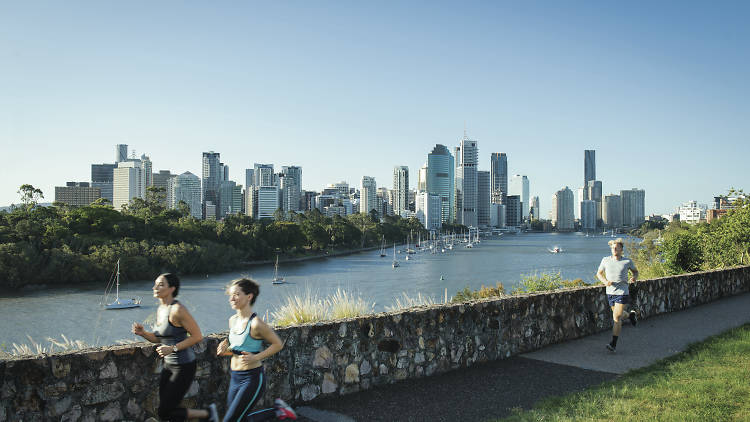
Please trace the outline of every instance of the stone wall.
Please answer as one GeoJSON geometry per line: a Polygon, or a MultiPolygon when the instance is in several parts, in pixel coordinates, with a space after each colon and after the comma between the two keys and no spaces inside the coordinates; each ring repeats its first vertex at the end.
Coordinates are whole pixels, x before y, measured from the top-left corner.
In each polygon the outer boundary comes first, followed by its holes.
{"type": "MultiPolygon", "coordinates": [[[[611,317],[602,286],[594,286],[537,294],[490,299],[461,304],[446,304],[344,320],[284,328],[276,330],[286,344],[284,350],[264,363],[269,382],[264,405],[274,397],[283,397],[293,403],[305,402],[321,396],[345,394],[409,378],[417,378],[469,366],[478,362],[505,358],[555,343],[595,333],[611,327],[611,317]]],[[[143,420],[154,415],[158,400],[158,375],[161,363],[152,344],[129,345],[0,361],[0,421],[40,420],[95,421],[143,420]]],[[[645,317],[679,310],[750,290],[750,266],[642,281],[634,285],[635,303],[645,317]]],[[[195,347],[199,364],[196,379],[185,400],[186,406],[203,407],[214,400],[223,409],[228,380],[228,358],[216,358],[215,349],[222,336],[212,335],[195,347]]]]}

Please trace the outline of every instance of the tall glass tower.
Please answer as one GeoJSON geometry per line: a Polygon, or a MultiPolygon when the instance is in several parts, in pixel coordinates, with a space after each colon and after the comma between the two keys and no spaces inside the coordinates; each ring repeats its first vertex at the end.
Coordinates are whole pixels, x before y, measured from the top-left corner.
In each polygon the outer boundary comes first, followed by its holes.
{"type": "Polygon", "coordinates": [[[455,221],[454,206],[454,169],[455,171],[454,158],[448,149],[449,148],[437,143],[432,152],[428,154],[427,166],[426,189],[430,194],[439,196],[441,201],[441,221],[444,223],[452,223],[455,221]]]}
{"type": "Polygon", "coordinates": [[[508,182],[507,157],[505,153],[492,153],[491,156],[490,177],[492,202],[497,203],[502,202],[502,198],[508,195],[508,182]]]}
{"type": "Polygon", "coordinates": [[[588,181],[596,180],[595,150],[585,150],[584,153],[584,195],[583,199],[586,200],[591,199],[588,195],[587,188],[589,185],[588,181]]]}

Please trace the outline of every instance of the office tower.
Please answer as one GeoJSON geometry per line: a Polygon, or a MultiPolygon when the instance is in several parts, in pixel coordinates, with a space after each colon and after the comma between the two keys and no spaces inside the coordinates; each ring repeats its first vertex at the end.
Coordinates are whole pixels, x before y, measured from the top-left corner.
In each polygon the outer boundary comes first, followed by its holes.
{"type": "Polygon", "coordinates": [[[160,170],[159,173],[153,173],[152,177],[153,187],[163,189],[162,196],[160,202],[165,205],[168,205],[167,196],[167,190],[168,184],[170,179],[175,177],[178,175],[174,175],[168,170],[160,170]]]}
{"type": "Polygon", "coordinates": [[[100,189],[101,197],[107,200],[111,205],[113,201],[113,174],[116,164],[91,164],[91,186],[100,189]]]}
{"type": "Polygon", "coordinates": [[[100,198],[101,198],[101,188],[93,187],[87,182],[66,182],[66,186],[55,186],[55,197],[54,201],[66,204],[72,206],[83,206],[88,205],[100,198]]]}
{"type": "Polygon", "coordinates": [[[227,215],[239,213],[241,210],[241,200],[239,205],[234,203],[234,196],[237,185],[235,181],[222,181],[219,190],[219,201],[217,209],[217,219],[224,219],[227,215]]]}
{"type": "Polygon", "coordinates": [[[314,207],[315,201],[315,197],[318,196],[318,192],[310,191],[303,190],[301,194],[302,206],[302,211],[311,211],[314,207]]]}
{"type": "Polygon", "coordinates": [[[460,211],[461,215],[457,217],[458,222],[466,226],[472,227],[476,227],[478,223],[477,218],[477,195],[478,191],[477,176],[477,167],[478,149],[477,142],[469,139],[465,133],[460,142],[460,146],[456,148],[457,165],[456,168],[456,186],[458,191],[460,191],[461,206],[460,211]]]}
{"type": "Polygon", "coordinates": [[[378,212],[381,217],[386,215],[393,216],[394,212],[392,202],[390,204],[388,199],[392,198],[391,191],[384,187],[377,188],[376,200],[378,207],[378,212]]]}
{"type": "Polygon", "coordinates": [[[502,228],[506,227],[506,221],[507,219],[505,210],[506,206],[503,204],[492,203],[490,211],[490,225],[493,227],[502,228]]]}
{"type": "Polygon", "coordinates": [[[589,180],[587,187],[587,196],[589,200],[595,201],[597,226],[599,226],[600,222],[602,219],[602,182],[597,180],[589,180]]]}
{"type": "Polygon", "coordinates": [[[245,187],[246,189],[250,187],[254,186],[255,182],[254,173],[254,169],[246,169],[245,174],[245,187]]]}
{"type": "Polygon", "coordinates": [[[244,207],[243,186],[235,184],[232,191],[231,200],[231,204],[228,214],[242,214],[244,211],[244,207]]]}
{"type": "MultiPolygon", "coordinates": [[[[143,172],[143,176],[144,184],[146,188],[152,186],[153,186],[153,182],[152,163],[149,157],[143,154],[140,159],[141,163],[141,167],[143,172]]],[[[137,159],[130,159],[131,162],[137,159]]]]}
{"type": "Polygon", "coordinates": [[[284,211],[300,212],[301,193],[301,185],[302,169],[298,166],[282,166],[282,172],[283,176],[282,185],[283,196],[282,207],[284,211]]]}
{"type": "Polygon", "coordinates": [[[257,187],[262,186],[274,186],[274,168],[273,164],[264,164],[254,163],[254,175],[255,181],[254,185],[257,187]]]}
{"type": "Polygon", "coordinates": [[[575,219],[581,219],[581,205],[583,200],[587,198],[586,187],[580,187],[576,189],[576,193],[574,215],[575,219]]]}
{"type": "Polygon", "coordinates": [[[113,171],[113,207],[117,210],[121,211],[123,207],[129,203],[132,198],[145,198],[145,185],[143,168],[140,160],[134,160],[132,161],[124,161],[117,163],[117,167],[113,171]]]}
{"type": "Polygon", "coordinates": [[[506,195],[504,206],[505,204],[506,226],[517,227],[521,226],[522,220],[522,207],[521,200],[519,195],[506,195]]]}
{"type": "Polygon", "coordinates": [[[219,174],[220,172],[220,182],[228,181],[229,179],[229,166],[225,164],[220,162],[219,165],[220,169],[219,174]]]}
{"type": "Polygon", "coordinates": [[[202,219],[201,188],[201,181],[199,177],[188,171],[168,179],[167,184],[167,204],[170,209],[177,209],[180,202],[182,202],[188,207],[190,215],[194,218],[198,219],[202,219]]]}
{"type": "Polygon", "coordinates": [[[477,217],[478,227],[486,227],[490,225],[490,206],[491,202],[490,175],[490,171],[477,171],[477,217]]]}
{"type": "Polygon", "coordinates": [[[409,171],[407,166],[395,166],[393,170],[393,196],[394,201],[393,203],[394,213],[397,215],[402,215],[405,211],[409,209],[409,171]]]}
{"type": "Polygon", "coordinates": [[[420,192],[416,194],[415,203],[415,213],[417,218],[427,230],[439,230],[442,225],[441,217],[442,211],[442,201],[440,196],[426,192],[420,192]]]}
{"type": "Polygon", "coordinates": [[[427,192],[427,177],[428,165],[426,162],[419,170],[418,176],[418,180],[417,191],[420,192],[427,192]]]}
{"type": "Polygon", "coordinates": [[[217,216],[217,208],[216,203],[215,205],[213,201],[206,201],[204,205],[204,216],[205,220],[210,220],[215,221],[217,216]]]}
{"type": "Polygon", "coordinates": [[[558,231],[570,231],[574,229],[574,204],[573,193],[566,185],[566,187],[556,192],[552,197],[552,209],[551,211],[552,223],[558,231]]]}
{"type": "Polygon", "coordinates": [[[455,218],[454,208],[455,190],[454,170],[455,171],[454,157],[444,145],[437,144],[428,155],[426,181],[426,191],[441,198],[441,223],[453,223],[455,218]]]}
{"type": "Polygon", "coordinates": [[[377,188],[375,178],[368,176],[363,176],[361,181],[359,209],[359,213],[368,213],[372,210],[377,210],[377,188]]]}
{"type": "Polygon", "coordinates": [[[602,206],[602,215],[603,223],[606,227],[613,228],[618,228],[622,226],[622,207],[620,195],[611,194],[604,196],[602,206]]]}
{"type": "Polygon", "coordinates": [[[244,211],[246,215],[253,218],[257,218],[258,208],[258,202],[257,187],[250,186],[245,189],[245,202],[244,211]]]}
{"type": "Polygon", "coordinates": [[[512,177],[508,189],[510,195],[517,195],[520,197],[522,210],[522,219],[527,219],[528,217],[529,186],[529,181],[526,175],[522,175],[517,174],[512,177]]]}
{"type": "Polygon", "coordinates": [[[491,179],[491,187],[492,203],[502,203],[505,196],[509,195],[508,187],[507,157],[505,153],[492,153],[491,156],[490,175],[491,179]]]}
{"type": "Polygon", "coordinates": [[[270,218],[274,218],[274,213],[280,208],[279,199],[279,186],[257,186],[257,219],[270,218]]]}
{"type": "MultiPolygon", "coordinates": [[[[584,150],[584,188],[587,188],[589,181],[596,180],[595,150],[584,150]]],[[[584,190],[584,199],[590,199],[588,196],[588,191],[584,190]]]]}
{"type": "Polygon", "coordinates": [[[645,190],[634,188],[630,190],[622,190],[620,193],[622,208],[622,212],[623,226],[635,228],[641,225],[645,220],[645,190]]]}
{"type": "Polygon", "coordinates": [[[219,199],[220,201],[219,192],[223,175],[221,171],[220,153],[210,152],[203,152],[202,161],[202,205],[211,202],[214,207],[213,210],[214,218],[216,214],[216,210],[220,208],[219,199]]]}
{"type": "Polygon", "coordinates": [[[581,217],[580,219],[581,229],[585,231],[592,231],[596,228],[597,224],[597,204],[595,201],[588,199],[590,200],[583,200],[581,204],[581,217]]]}
{"type": "Polygon", "coordinates": [[[115,164],[121,162],[125,161],[128,159],[127,155],[128,145],[126,144],[116,144],[116,149],[115,164]]]}
{"type": "Polygon", "coordinates": [[[539,196],[535,196],[530,199],[529,204],[529,216],[530,220],[537,220],[540,218],[539,207],[539,196]]]}

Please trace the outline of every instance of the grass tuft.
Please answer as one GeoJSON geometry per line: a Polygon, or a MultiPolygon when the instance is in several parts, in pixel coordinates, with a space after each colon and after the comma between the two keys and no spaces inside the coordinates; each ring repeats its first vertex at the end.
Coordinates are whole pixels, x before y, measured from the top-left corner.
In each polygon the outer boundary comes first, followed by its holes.
{"type": "Polygon", "coordinates": [[[375,302],[369,303],[363,299],[360,295],[355,296],[355,295],[344,290],[338,289],[335,294],[326,299],[326,302],[332,318],[334,319],[351,318],[372,313],[374,312],[375,302]]]}
{"type": "Polygon", "coordinates": [[[417,296],[411,296],[406,292],[402,292],[401,298],[396,296],[394,304],[390,306],[386,306],[386,310],[390,312],[405,309],[421,306],[432,305],[436,303],[432,297],[424,295],[417,293],[417,296]]]}

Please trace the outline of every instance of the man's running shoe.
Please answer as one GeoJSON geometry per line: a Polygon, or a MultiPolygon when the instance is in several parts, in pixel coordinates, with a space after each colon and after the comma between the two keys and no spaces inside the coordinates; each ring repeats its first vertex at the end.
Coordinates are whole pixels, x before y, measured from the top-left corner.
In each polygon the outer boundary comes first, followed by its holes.
{"type": "Polygon", "coordinates": [[[611,344],[612,343],[607,343],[606,346],[607,350],[608,350],[613,353],[617,352],[616,351],[616,347],[611,344]]]}
{"type": "Polygon", "coordinates": [[[296,420],[297,416],[293,409],[285,402],[280,398],[276,398],[274,404],[275,409],[276,407],[276,412],[278,419],[287,419],[296,420]]]}
{"type": "Polygon", "coordinates": [[[637,324],[637,318],[636,314],[637,314],[635,310],[630,310],[629,315],[629,319],[631,323],[631,324],[634,328],[637,324]]]}
{"type": "Polygon", "coordinates": [[[209,413],[209,419],[207,419],[211,422],[219,422],[219,418],[216,404],[215,403],[211,403],[208,409],[209,413]]]}

